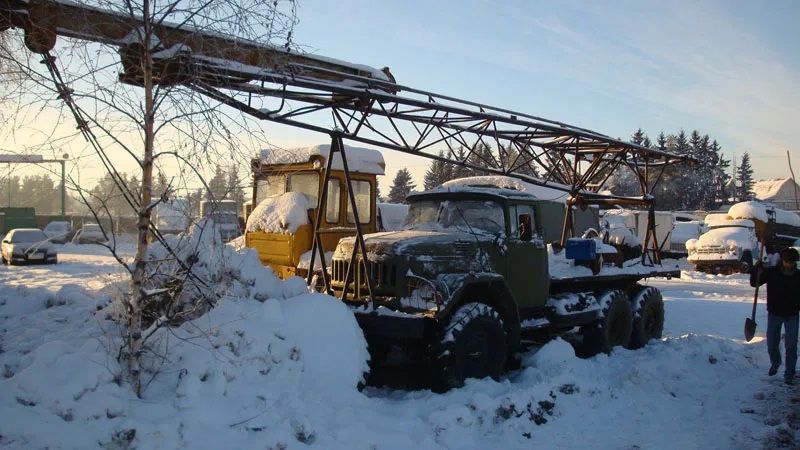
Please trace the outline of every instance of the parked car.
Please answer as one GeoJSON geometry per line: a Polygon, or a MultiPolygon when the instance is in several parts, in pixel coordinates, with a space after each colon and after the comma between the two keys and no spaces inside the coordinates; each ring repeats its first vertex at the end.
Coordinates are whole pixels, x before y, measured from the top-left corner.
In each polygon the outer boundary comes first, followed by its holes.
{"type": "Polygon", "coordinates": [[[101,228],[98,224],[89,224],[84,224],[76,233],[72,240],[73,243],[81,244],[92,243],[100,243],[108,241],[101,228]]]}
{"type": "Polygon", "coordinates": [[[57,253],[53,245],[49,241],[47,235],[41,230],[34,228],[21,228],[9,231],[2,240],[2,244],[1,251],[3,264],[23,263],[28,262],[50,263],[57,264],[57,253]]]}
{"type": "Polygon", "coordinates": [[[45,234],[51,242],[63,244],[70,240],[72,231],[70,223],[67,221],[52,221],[47,224],[43,230],[45,234]]]}

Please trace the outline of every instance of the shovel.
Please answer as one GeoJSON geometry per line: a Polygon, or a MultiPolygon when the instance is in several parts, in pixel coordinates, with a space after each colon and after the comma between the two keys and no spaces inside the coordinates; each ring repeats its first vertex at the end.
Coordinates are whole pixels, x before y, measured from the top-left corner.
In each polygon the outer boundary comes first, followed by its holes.
{"type": "Polygon", "coordinates": [[[756,310],[761,277],[763,269],[763,264],[764,242],[761,243],[759,265],[757,269],[755,290],[751,317],[746,318],[744,327],[745,341],[750,342],[755,335],[757,324],[755,321],[756,310]]]}

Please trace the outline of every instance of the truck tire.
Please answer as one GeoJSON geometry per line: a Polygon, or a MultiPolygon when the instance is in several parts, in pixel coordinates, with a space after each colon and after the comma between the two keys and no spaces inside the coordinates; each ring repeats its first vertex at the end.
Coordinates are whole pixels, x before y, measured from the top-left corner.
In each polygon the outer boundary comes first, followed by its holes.
{"type": "Polygon", "coordinates": [[[662,336],[665,316],[663,300],[662,296],[659,290],[654,287],[645,287],[637,292],[633,297],[631,303],[634,315],[633,320],[633,330],[629,349],[637,349],[643,347],[651,339],[660,339],[662,336]]]}
{"type": "Polygon", "coordinates": [[[451,317],[441,336],[441,340],[432,347],[431,363],[433,390],[440,392],[463,386],[465,378],[484,378],[489,376],[498,381],[506,366],[507,342],[504,326],[499,314],[495,309],[483,303],[467,303],[459,308],[451,317]]]}
{"type": "Polygon", "coordinates": [[[627,347],[630,342],[632,327],[632,314],[631,305],[623,290],[608,290],[596,298],[601,308],[601,316],[597,321],[582,327],[581,332],[583,336],[583,347],[582,354],[589,356],[602,352],[609,353],[613,347],[620,346],[627,347]]]}

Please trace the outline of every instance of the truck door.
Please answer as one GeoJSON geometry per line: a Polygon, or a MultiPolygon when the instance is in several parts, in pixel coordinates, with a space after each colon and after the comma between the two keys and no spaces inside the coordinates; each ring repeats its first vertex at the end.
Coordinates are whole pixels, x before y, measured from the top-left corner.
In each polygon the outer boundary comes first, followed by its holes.
{"type": "Polygon", "coordinates": [[[532,205],[519,204],[509,206],[510,235],[507,241],[507,279],[511,290],[520,308],[526,308],[543,306],[548,296],[549,284],[549,278],[546,247],[537,229],[537,219],[532,205]]]}

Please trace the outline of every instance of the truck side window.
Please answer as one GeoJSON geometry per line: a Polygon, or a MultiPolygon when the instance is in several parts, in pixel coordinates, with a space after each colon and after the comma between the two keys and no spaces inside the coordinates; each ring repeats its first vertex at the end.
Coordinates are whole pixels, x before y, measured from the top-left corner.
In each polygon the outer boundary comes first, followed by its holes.
{"type": "MultiPolygon", "coordinates": [[[[356,203],[358,208],[360,222],[363,224],[365,223],[369,223],[371,219],[371,210],[370,206],[371,192],[371,185],[369,181],[353,180],[352,185],[356,203]]],[[[348,223],[353,223],[355,222],[351,203],[347,197],[347,217],[348,223]]]]}
{"type": "Polygon", "coordinates": [[[326,221],[329,223],[338,223],[339,219],[340,203],[340,184],[339,179],[335,178],[328,179],[328,185],[326,199],[326,221]]]}
{"type": "Polygon", "coordinates": [[[285,193],[285,180],[283,175],[270,175],[256,181],[257,188],[256,191],[256,198],[254,204],[257,204],[267,198],[285,193]]]}
{"type": "Polygon", "coordinates": [[[517,205],[511,208],[510,212],[514,215],[512,219],[512,237],[513,237],[522,241],[530,241],[536,233],[535,232],[536,228],[534,218],[534,211],[532,206],[528,205],[517,205]]]}

